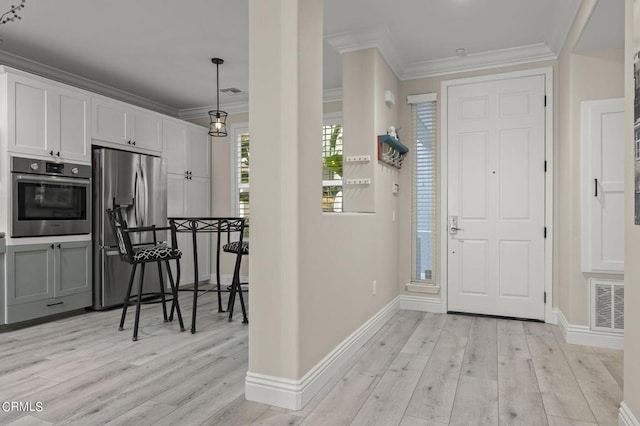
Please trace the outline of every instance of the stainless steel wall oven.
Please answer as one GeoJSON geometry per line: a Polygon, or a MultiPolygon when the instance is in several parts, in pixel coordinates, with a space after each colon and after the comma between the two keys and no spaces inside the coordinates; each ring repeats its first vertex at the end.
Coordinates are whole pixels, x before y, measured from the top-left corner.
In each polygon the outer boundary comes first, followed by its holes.
{"type": "Polygon", "coordinates": [[[17,157],[12,157],[11,162],[12,190],[12,200],[11,237],[87,234],[91,232],[91,167],[87,165],[65,163],[17,157]]]}

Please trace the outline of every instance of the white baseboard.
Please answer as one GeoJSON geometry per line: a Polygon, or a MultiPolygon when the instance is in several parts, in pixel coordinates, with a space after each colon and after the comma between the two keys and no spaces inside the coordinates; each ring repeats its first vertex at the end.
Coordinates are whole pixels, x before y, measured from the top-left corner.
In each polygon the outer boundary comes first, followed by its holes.
{"type": "Polygon", "coordinates": [[[292,410],[301,410],[336,373],[339,368],[353,355],[378,331],[382,328],[400,308],[400,295],[383,308],[347,338],[299,380],[294,380],[261,374],[248,371],[245,381],[245,398],[250,401],[276,406],[292,410]]]}
{"type": "Polygon", "coordinates": [[[423,297],[410,295],[400,295],[399,298],[400,305],[400,309],[436,313],[445,313],[445,310],[443,309],[442,302],[440,298],[427,297],[423,297]]]}
{"type": "Polygon", "coordinates": [[[558,324],[558,314],[559,310],[557,307],[552,309],[551,318],[546,322],[548,323],[556,325],[558,324]]]}
{"type": "Polygon", "coordinates": [[[619,414],[618,421],[619,426],[640,426],[640,422],[630,409],[625,402],[622,402],[619,409],[619,414]]]}
{"type": "Polygon", "coordinates": [[[587,326],[582,326],[569,324],[562,311],[558,310],[558,324],[567,343],[615,349],[624,349],[624,335],[619,333],[611,333],[604,331],[592,330],[587,326]]]}

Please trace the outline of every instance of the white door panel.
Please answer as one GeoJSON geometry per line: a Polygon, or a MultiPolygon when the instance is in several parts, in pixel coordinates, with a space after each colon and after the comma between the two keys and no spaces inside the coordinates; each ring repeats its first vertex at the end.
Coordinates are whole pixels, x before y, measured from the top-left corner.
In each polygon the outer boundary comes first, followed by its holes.
{"type": "Polygon", "coordinates": [[[582,148],[583,152],[582,169],[583,176],[582,253],[582,271],[587,272],[596,272],[620,274],[624,272],[624,167],[625,133],[624,99],[609,99],[603,100],[582,102],[582,148]]]}
{"type": "Polygon", "coordinates": [[[447,133],[448,166],[448,215],[457,217],[457,232],[449,232],[448,249],[448,310],[539,319],[544,319],[544,265],[545,174],[544,170],[545,150],[545,76],[533,76],[448,87],[447,133]]]}

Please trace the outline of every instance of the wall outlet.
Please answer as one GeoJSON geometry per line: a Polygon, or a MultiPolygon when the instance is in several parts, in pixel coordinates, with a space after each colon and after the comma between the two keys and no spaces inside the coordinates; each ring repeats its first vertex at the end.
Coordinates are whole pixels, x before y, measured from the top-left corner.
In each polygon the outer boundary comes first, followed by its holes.
{"type": "Polygon", "coordinates": [[[376,295],[377,291],[377,282],[378,281],[374,280],[372,282],[372,294],[375,295],[376,295]]]}

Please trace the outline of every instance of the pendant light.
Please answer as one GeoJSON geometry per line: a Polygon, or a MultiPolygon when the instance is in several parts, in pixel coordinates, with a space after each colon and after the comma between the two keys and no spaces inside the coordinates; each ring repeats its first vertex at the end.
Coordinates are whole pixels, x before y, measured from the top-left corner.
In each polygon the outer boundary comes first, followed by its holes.
{"type": "Polygon", "coordinates": [[[226,137],[227,135],[226,125],[227,113],[220,110],[219,97],[219,65],[223,64],[225,60],[218,58],[212,58],[212,63],[216,65],[216,109],[208,112],[210,119],[210,129],[208,134],[215,137],[226,137]]]}

